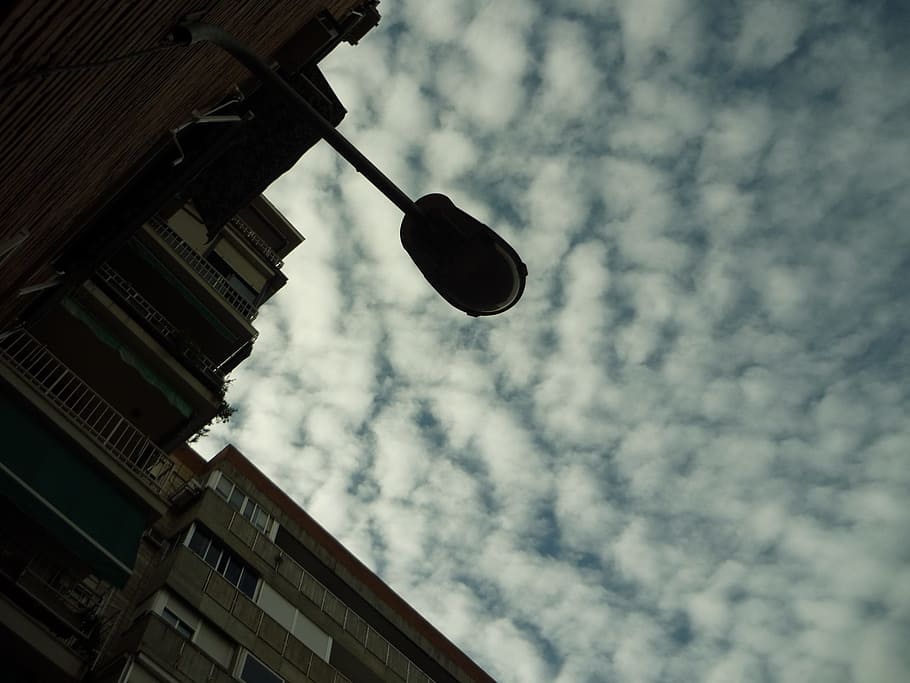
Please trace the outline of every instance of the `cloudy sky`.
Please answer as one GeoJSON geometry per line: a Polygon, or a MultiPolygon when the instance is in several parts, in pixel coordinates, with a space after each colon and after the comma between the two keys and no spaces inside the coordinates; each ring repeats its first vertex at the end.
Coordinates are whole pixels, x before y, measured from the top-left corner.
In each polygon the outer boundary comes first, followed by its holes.
{"type": "Polygon", "coordinates": [[[413,196],[442,190],[515,244],[531,270],[525,297],[516,308],[497,318],[471,319],[450,308],[429,289],[398,243],[399,212],[322,144],[267,193],[309,239],[287,260],[288,285],[260,314],[257,350],[237,372],[228,397],[240,410],[198,447],[207,456],[232,441],[451,639],[501,681],[903,682],[910,679],[910,310],[906,291],[910,274],[910,13],[901,2],[609,0],[382,0],[383,22],[355,48],[343,45],[322,66],[349,112],[340,129],[413,196]]]}

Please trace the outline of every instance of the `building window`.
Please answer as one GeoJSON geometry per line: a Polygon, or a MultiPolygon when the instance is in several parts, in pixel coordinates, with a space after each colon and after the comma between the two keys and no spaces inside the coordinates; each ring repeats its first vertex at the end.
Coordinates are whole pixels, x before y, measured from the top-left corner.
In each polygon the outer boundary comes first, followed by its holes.
{"type": "Polygon", "coordinates": [[[250,598],[254,598],[259,578],[255,571],[205,528],[194,524],[188,536],[187,546],[233,585],[250,598]]]}
{"type": "Polygon", "coordinates": [[[271,617],[300,641],[325,661],[329,661],[332,644],[332,638],[297,609],[284,597],[263,580],[256,603],[271,617]]]}
{"type": "Polygon", "coordinates": [[[251,653],[247,653],[241,667],[239,674],[239,679],[245,683],[284,683],[284,679],[279,676],[257,659],[251,653]]]}
{"type": "Polygon", "coordinates": [[[215,488],[216,492],[246,519],[259,529],[259,531],[271,538],[270,532],[273,526],[274,522],[268,513],[259,505],[248,496],[227,477],[219,472],[215,488]]]}
{"type": "Polygon", "coordinates": [[[172,610],[165,606],[162,610],[161,615],[163,619],[174,627],[180,635],[189,640],[192,640],[195,634],[195,629],[188,623],[176,615],[172,610]]]}
{"type": "Polygon", "coordinates": [[[238,274],[231,265],[227,263],[223,257],[215,251],[212,251],[205,256],[209,262],[246,301],[251,305],[255,305],[258,295],[252,285],[245,279],[238,274]]]}
{"type": "Polygon", "coordinates": [[[225,668],[229,668],[234,654],[234,644],[218,629],[206,621],[192,608],[174,595],[166,591],[158,591],[147,603],[146,607],[151,611],[156,612],[183,637],[194,644],[225,668]]]}

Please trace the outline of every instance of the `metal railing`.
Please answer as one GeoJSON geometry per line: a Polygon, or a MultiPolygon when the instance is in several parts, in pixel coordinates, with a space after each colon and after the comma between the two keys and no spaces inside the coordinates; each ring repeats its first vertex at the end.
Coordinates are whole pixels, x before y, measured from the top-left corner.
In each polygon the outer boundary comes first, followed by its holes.
{"type": "Polygon", "coordinates": [[[175,465],[160,448],[73,372],[44,345],[25,330],[18,330],[0,340],[0,359],[44,398],[54,405],[100,447],[131,472],[156,494],[166,499],[185,482],[175,471],[175,465]]]}
{"type": "Polygon", "coordinates": [[[134,288],[130,282],[123,277],[106,262],[97,269],[96,274],[121,301],[127,305],[153,328],[175,351],[208,379],[220,386],[224,381],[224,374],[218,371],[218,366],[200,350],[189,343],[178,329],[134,288]]]}
{"type": "Polygon", "coordinates": [[[33,581],[42,586],[47,594],[53,594],[59,602],[72,612],[89,617],[99,616],[110,598],[112,589],[102,580],[91,574],[80,580],[69,574],[67,570],[49,559],[36,555],[30,558],[19,579],[20,583],[33,581]]]}
{"type": "MultiPolygon", "coordinates": [[[[271,544],[280,554],[282,563],[290,562],[300,570],[300,578],[295,588],[362,645],[387,666],[397,673],[406,683],[432,683],[433,679],[376,630],[363,618],[336,596],[323,584],[295,560],[271,541],[268,537],[257,530],[250,547],[254,549],[258,543],[271,544]]],[[[249,524],[239,513],[234,512],[229,527],[241,522],[249,524]]]]}
{"type": "Polygon", "coordinates": [[[217,661],[198,644],[186,638],[156,612],[147,611],[137,617],[127,626],[113,643],[105,659],[107,663],[125,654],[133,654],[140,651],[165,669],[181,680],[189,679],[209,683],[236,683],[237,679],[231,676],[230,671],[217,661]]]}
{"type": "MultiPolygon", "coordinates": [[[[50,630],[61,643],[83,656],[94,657],[98,652],[99,637],[105,626],[109,605],[115,589],[93,574],[77,578],[66,566],[35,549],[26,549],[26,544],[4,530],[0,532],[0,574],[27,597],[30,611],[39,605],[44,615],[49,615],[54,627],[50,630]]],[[[39,612],[31,611],[34,616],[39,612]]]]}
{"type": "Polygon", "coordinates": [[[227,280],[207,261],[187,243],[162,219],[156,216],[150,219],[148,223],[159,237],[174,250],[180,258],[230,305],[247,320],[251,321],[255,319],[257,310],[248,300],[229,284],[227,280]]]}
{"type": "Polygon", "coordinates": [[[229,224],[242,234],[257,251],[272,265],[279,269],[283,267],[283,262],[281,258],[267,242],[259,235],[239,216],[235,216],[228,221],[229,224]]]}
{"type": "MultiPolygon", "coordinates": [[[[330,680],[334,683],[350,683],[352,681],[321,655],[315,652],[294,634],[279,623],[278,626],[285,635],[276,641],[274,631],[271,635],[270,644],[279,654],[286,658],[289,643],[291,638],[296,639],[309,654],[306,664],[307,669],[301,669],[306,676],[315,676],[312,671],[314,659],[322,660],[322,667],[330,673],[331,678],[326,677],[326,672],[322,673],[318,680],[330,680]]],[[[204,559],[185,546],[179,547],[196,561],[203,564],[208,571],[203,581],[203,590],[212,596],[212,585],[220,587],[217,589],[222,595],[220,600],[225,600],[224,590],[229,591],[230,595],[222,605],[229,611],[235,613],[238,601],[244,601],[251,602],[248,596],[231,584],[224,585],[225,578],[208,564],[204,559]]],[[[255,605],[259,615],[244,623],[256,636],[263,637],[263,615],[268,614],[260,606],[255,605]]],[[[298,666],[300,661],[290,661],[294,666],[298,666]]]]}

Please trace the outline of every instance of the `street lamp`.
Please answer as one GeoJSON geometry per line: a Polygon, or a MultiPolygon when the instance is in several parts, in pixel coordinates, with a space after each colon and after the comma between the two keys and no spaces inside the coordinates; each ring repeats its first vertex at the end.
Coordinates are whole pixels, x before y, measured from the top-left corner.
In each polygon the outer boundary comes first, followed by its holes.
{"type": "Polygon", "coordinates": [[[213,43],[231,55],[264,83],[282,92],[317,129],[322,138],[405,214],[400,229],[400,238],[403,246],[429,283],[452,306],[472,316],[486,316],[502,313],[516,304],[524,291],[527,269],[515,250],[490,228],[461,210],[446,195],[430,194],[413,201],[328,122],[313,106],[244,44],[219,27],[199,22],[185,21],[177,25],[167,38],[173,44],[213,43]]]}

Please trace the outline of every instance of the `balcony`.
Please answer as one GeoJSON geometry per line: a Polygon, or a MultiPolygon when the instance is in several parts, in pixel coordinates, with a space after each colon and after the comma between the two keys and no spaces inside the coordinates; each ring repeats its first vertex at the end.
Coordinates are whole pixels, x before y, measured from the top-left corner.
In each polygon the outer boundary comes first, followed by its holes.
{"type": "Polygon", "coordinates": [[[224,374],[218,370],[217,364],[185,337],[183,333],[161,313],[125,278],[106,262],[94,274],[103,284],[108,292],[114,295],[120,304],[135,314],[144,325],[154,331],[172,352],[188,365],[191,370],[212,387],[219,389],[224,381],[224,374]]]}
{"type": "Polygon", "coordinates": [[[79,649],[79,645],[88,641],[110,598],[113,589],[92,575],[80,580],[48,559],[35,554],[30,556],[3,538],[0,550],[0,576],[14,587],[22,602],[29,602],[31,613],[44,612],[46,617],[52,617],[53,629],[67,647],[79,649]]]}
{"type": "Polygon", "coordinates": [[[155,217],[149,221],[150,227],[196,275],[200,278],[210,287],[219,294],[221,298],[247,321],[253,321],[256,317],[257,311],[254,305],[228,283],[222,275],[185,241],[161,218],[155,217]]]}
{"type": "Polygon", "coordinates": [[[46,657],[56,653],[55,664],[63,669],[81,670],[99,655],[114,627],[120,612],[110,605],[114,589],[93,574],[77,574],[69,564],[58,558],[53,559],[42,551],[29,546],[29,539],[24,539],[8,528],[0,529],[0,583],[5,600],[9,600],[2,621],[4,628],[11,628],[21,638],[26,638],[28,647],[35,648],[46,657]]]}
{"type": "Polygon", "coordinates": [[[281,258],[267,242],[263,239],[239,216],[235,216],[229,220],[229,224],[247,239],[250,245],[254,247],[261,257],[265,259],[269,264],[279,269],[283,267],[283,262],[281,258]]]}
{"type": "Polygon", "coordinates": [[[165,671],[178,672],[192,681],[207,681],[211,683],[232,683],[235,679],[215,661],[196,645],[183,637],[171,626],[155,613],[149,612],[137,619],[122,636],[112,653],[124,652],[132,654],[139,652],[143,653],[165,671]]]}
{"type": "Polygon", "coordinates": [[[268,537],[261,533],[237,512],[233,513],[228,527],[238,539],[278,569],[279,574],[287,580],[291,588],[307,598],[313,605],[353,638],[373,657],[386,667],[386,673],[393,674],[394,679],[411,683],[429,683],[433,680],[421,669],[364,619],[337,597],[306,569],[274,544],[268,537]]]}
{"type": "Polygon", "coordinates": [[[41,343],[25,330],[17,330],[0,340],[0,362],[8,368],[23,382],[57,409],[74,426],[112,459],[128,471],[148,489],[158,497],[166,500],[185,483],[176,471],[175,465],[161,449],[127,419],[100,396],[41,343]]]}
{"type": "MultiPolygon", "coordinates": [[[[323,683],[352,683],[350,679],[284,628],[201,558],[186,547],[179,544],[159,568],[159,573],[145,583],[146,587],[158,586],[161,579],[190,605],[201,605],[201,615],[211,623],[218,625],[232,642],[240,643],[273,668],[287,681],[308,680],[323,683]]],[[[168,627],[172,635],[166,635],[172,644],[166,646],[167,653],[158,659],[165,666],[173,663],[173,653],[186,646],[177,644],[177,639],[182,640],[172,628],[168,627]]]]}

